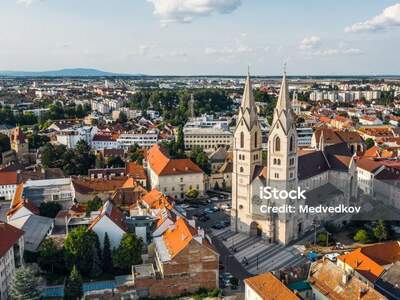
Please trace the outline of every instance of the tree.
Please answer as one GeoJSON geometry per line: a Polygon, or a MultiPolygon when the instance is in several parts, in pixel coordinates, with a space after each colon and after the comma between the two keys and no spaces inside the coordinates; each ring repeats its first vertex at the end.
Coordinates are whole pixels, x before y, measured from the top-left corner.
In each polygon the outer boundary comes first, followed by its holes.
{"type": "Polygon", "coordinates": [[[368,243],[370,240],[369,236],[366,230],[362,229],[361,229],[357,231],[357,232],[353,238],[355,242],[359,242],[365,244],[363,243],[368,243]]]}
{"type": "Polygon", "coordinates": [[[92,265],[92,247],[95,246],[95,236],[96,234],[92,231],[88,231],[85,227],[81,226],[70,231],[64,243],[64,247],[65,259],[67,269],[71,270],[74,265],[78,267],[79,273],[85,276],[89,276],[91,271],[92,265]]]}
{"type": "Polygon", "coordinates": [[[367,148],[368,149],[369,149],[375,145],[375,143],[373,139],[371,138],[367,138],[365,141],[367,148]]]}
{"type": "Polygon", "coordinates": [[[46,217],[51,218],[55,218],[55,217],[62,208],[62,207],[59,203],[50,201],[52,202],[45,202],[41,203],[40,208],[39,206],[40,215],[46,217]]]}
{"type": "Polygon", "coordinates": [[[143,152],[139,145],[135,143],[135,144],[129,147],[128,152],[128,156],[130,160],[130,161],[137,162],[141,165],[144,158],[143,152]]]}
{"type": "Polygon", "coordinates": [[[134,265],[142,263],[142,259],[141,256],[143,247],[143,243],[141,239],[136,237],[134,234],[129,233],[125,233],[122,238],[120,244],[118,248],[114,250],[113,255],[113,262],[115,267],[124,272],[129,271],[132,265],[134,265]]]}
{"type": "Polygon", "coordinates": [[[177,152],[182,153],[184,153],[185,149],[184,139],[183,126],[179,126],[177,138],[176,144],[176,148],[177,152]]]}
{"type": "Polygon", "coordinates": [[[123,112],[121,111],[119,114],[118,123],[124,124],[125,123],[128,121],[127,115],[123,112]]]}
{"type": "Polygon", "coordinates": [[[95,245],[93,245],[92,250],[92,254],[93,258],[92,262],[91,275],[93,278],[98,278],[102,273],[101,262],[101,258],[99,257],[99,253],[95,245]]]}
{"type": "Polygon", "coordinates": [[[388,231],[385,223],[383,220],[379,220],[377,225],[373,230],[374,237],[380,242],[388,239],[388,231]]]}
{"type": "Polygon", "coordinates": [[[94,200],[89,200],[87,203],[86,209],[86,213],[89,215],[92,211],[98,211],[102,206],[102,200],[97,196],[96,196],[92,199],[94,200]]]}
{"type": "Polygon", "coordinates": [[[10,150],[10,141],[8,136],[0,133],[0,162],[2,158],[2,153],[10,150]]]}
{"type": "Polygon", "coordinates": [[[41,244],[38,250],[37,257],[37,261],[41,269],[48,272],[62,274],[65,270],[65,264],[62,249],[58,249],[56,245],[53,240],[54,239],[46,238],[41,244]]]}
{"type": "Polygon", "coordinates": [[[113,265],[111,249],[110,242],[107,232],[104,236],[103,249],[103,258],[102,256],[103,264],[103,271],[110,274],[111,273],[113,272],[113,265]]]}
{"type": "Polygon", "coordinates": [[[82,278],[76,266],[74,265],[71,272],[69,277],[66,281],[64,289],[64,299],[68,300],[72,300],[81,299],[83,295],[83,285],[82,278]]]}
{"type": "Polygon", "coordinates": [[[110,167],[116,168],[120,168],[125,166],[125,162],[120,158],[122,157],[116,156],[112,156],[107,159],[107,166],[110,167]]]}
{"type": "Polygon", "coordinates": [[[38,300],[41,298],[41,294],[39,290],[39,282],[36,275],[32,269],[28,267],[21,267],[16,270],[11,286],[10,291],[11,298],[14,300],[38,300]]]}
{"type": "Polygon", "coordinates": [[[209,174],[211,173],[211,169],[208,156],[206,154],[200,146],[194,146],[191,151],[190,154],[190,159],[196,163],[205,173],[209,174]]]}
{"type": "Polygon", "coordinates": [[[194,189],[190,189],[186,194],[186,195],[188,198],[192,198],[193,199],[198,197],[199,195],[199,194],[198,190],[194,189]]]}

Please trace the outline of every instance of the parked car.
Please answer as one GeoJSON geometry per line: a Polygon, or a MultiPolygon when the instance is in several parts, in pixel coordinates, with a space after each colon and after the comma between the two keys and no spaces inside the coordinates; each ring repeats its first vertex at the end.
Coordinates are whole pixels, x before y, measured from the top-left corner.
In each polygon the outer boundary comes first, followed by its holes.
{"type": "Polygon", "coordinates": [[[328,253],[330,254],[327,254],[323,257],[325,257],[333,262],[336,262],[337,261],[337,257],[341,255],[338,253],[328,253]]]}

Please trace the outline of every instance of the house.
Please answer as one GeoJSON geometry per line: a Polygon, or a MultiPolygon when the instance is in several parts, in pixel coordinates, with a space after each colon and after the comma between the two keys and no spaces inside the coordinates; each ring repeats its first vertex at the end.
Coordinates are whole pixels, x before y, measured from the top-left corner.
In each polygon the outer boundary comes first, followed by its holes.
{"type": "Polygon", "coordinates": [[[349,300],[357,300],[362,299],[367,300],[383,300],[387,298],[369,285],[350,273],[345,271],[343,268],[327,259],[316,262],[312,264],[309,274],[308,281],[311,286],[313,293],[313,299],[318,300],[340,300],[344,299],[349,300]]]}
{"type": "Polygon", "coordinates": [[[129,177],[121,187],[116,189],[114,193],[111,198],[112,202],[121,209],[125,210],[129,210],[129,207],[136,204],[142,196],[143,197],[147,192],[146,189],[133,178],[129,177]]]}
{"type": "Polygon", "coordinates": [[[184,199],[186,193],[190,190],[194,189],[198,191],[201,196],[205,192],[204,178],[204,173],[199,166],[189,159],[173,159],[169,157],[164,148],[157,144],[154,144],[148,152],[144,165],[150,181],[150,185],[152,189],[156,188],[157,189],[165,194],[177,199],[184,199]]]}
{"type": "Polygon", "coordinates": [[[297,300],[301,299],[288,288],[277,278],[270,272],[269,272],[258,275],[244,279],[245,287],[245,300],[273,300],[278,299],[293,300],[297,300]]]}
{"type": "Polygon", "coordinates": [[[106,232],[110,241],[111,249],[118,247],[123,236],[128,230],[128,229],[124,221],[124,216],[120,210],[110,201],[107,201],[100,210],[100,214],[95,218],[88,228],[96,233],[99,238],[101,244],[103,245],[104,239],[106,232]]]}
{"type": "Polygon", "coordinates": [[[8,201],[12,199],[14,195],[17,186],[20,182],[20,178],[18,172],[14,171],[9,171],[11,172],[0,172],[0,199],[2,199],[8,201]]]}
{"type": "Polygon", "coordinates": [[[37,252],[38,249],[43,240],[48,236],[51,235],[54,228],[54,220],[50,218],[41,216],[34,214],[29,214],[24,216],[17,218],[12,219],[9,223],[11,225],[22,230],[24,233],[24,249],[31,252],[37,252]]]}
{"type": "MultiPolygon", "coordinates": [[[[339,256],[337,261],[337,265],[348,272],[354,272],[357,277],[364,282],[374,284],[386,271],[389,267],[396,263],[400,262],[400,241],[392,241],[394,242],[389,242],[377,244],[360,248],[346,254],[339,256]]],[[[400,284],[400,278],[398,278],[397,284],[400,284]]]]}
{"type": "Polygon", "coordinates": [[[29,215],[33,215],[34,214],[38,215],[39,213],[39,208],[35,206],[32,202],[28,200],[22,199],[17,205],[10,209],[7,213],[7,222],[29,215]]]}
{"type": "Polygon", "coordinates": [[[146,172],[143,166],[135,162],[129,162],[126,166],[126,174],[133,178],[138,182],[144,187],[146,187],[148,182],[147,181],[147,177],[146,172]]]}
{"type": "Polygon", "coordinates": [[[21,230],[9,224],[0,221],[0,289],[0,299],[8,299],[9,295],[9,291],[11,284],[15,271],[15,269],[23,264],[24,242],[24,232],[21,230]]]}
{"type": "Polygon", "coordinates": [[[147,264],[133,267],[133,273],[136,289],[141,291],[143,296],[154,297],[172,297],[181,295],[187,293],[193,293],[202,288],[210,290],[218,288],[219,274],[219,256],[210,242],[208,237],[205,236],[204,231],[193,227],[183,218],[177,218],[175,224],[169,228],[160,236],[154,238],[154,269],[152,264],[147,264]],[[140,269],[153,270],[147,273],[148,276],[140,276],[140,269]]]}
{"type": "Polygon", "coordinates": [[[321,149],[323,145],[326,146],[338,144],[342,143],[346,143],[351,153],[353,154],[357,152],[361,152],[365,149],[365,145],[364,141],[360,135],[360,134],[354,131],[341,130],[337,130],[329,128],[319,127],[321,128],[316,129],[312,136],[311,143],[311,147],[317,149],[321,149]]]}
{"type": "Polygon", "coordinates": [[[382,171],[385,167],[383,163],[366,158],[362,158],[356,161],[357,169],[357,176],[358,188],[362,190],[365,194],[370,195],[374,195],[374,179],[377,174],[382,171]]]}
{"type": "Polygon", "coordinates": [[[374,116],[373,116],[364,115],[359,118],[359,123],[363,125],[369,125],[367,126],[376,125],[381,125],[384,123],[380,119],[374,116]]]}

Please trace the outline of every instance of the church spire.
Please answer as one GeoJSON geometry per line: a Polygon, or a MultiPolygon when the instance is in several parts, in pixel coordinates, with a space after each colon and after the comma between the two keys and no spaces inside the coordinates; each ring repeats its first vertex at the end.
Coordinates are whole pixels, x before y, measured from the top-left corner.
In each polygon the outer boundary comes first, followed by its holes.
{"type": "Polygon", "coordinates": [[[245,85],[243,97],[241,105],[242,110],[248,109],[250,111],[254,109],[255,109],[255,105],[253,93],[252,89],[252,85],[249,71],[248,71],[246,80],[245,85]]]}
{"type": "Polygon", "coordinates": [[[285,69],[282,82],[279,95],[277,104],[276,108],[279,110],[289,110],[289,109],[291,106],[290,102],[289,93],[286,77],[286,71],[285,69]]]}

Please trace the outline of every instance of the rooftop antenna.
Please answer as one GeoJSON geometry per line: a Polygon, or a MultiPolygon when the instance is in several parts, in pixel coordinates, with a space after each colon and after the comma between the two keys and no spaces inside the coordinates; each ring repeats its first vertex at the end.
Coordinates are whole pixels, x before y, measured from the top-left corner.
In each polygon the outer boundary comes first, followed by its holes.
{"type": "Polygon", "coordinates": [[[285,62],[283,66],[283,70],[285,75],[286,75],[287,66],[287,62],[285,62]]]}

